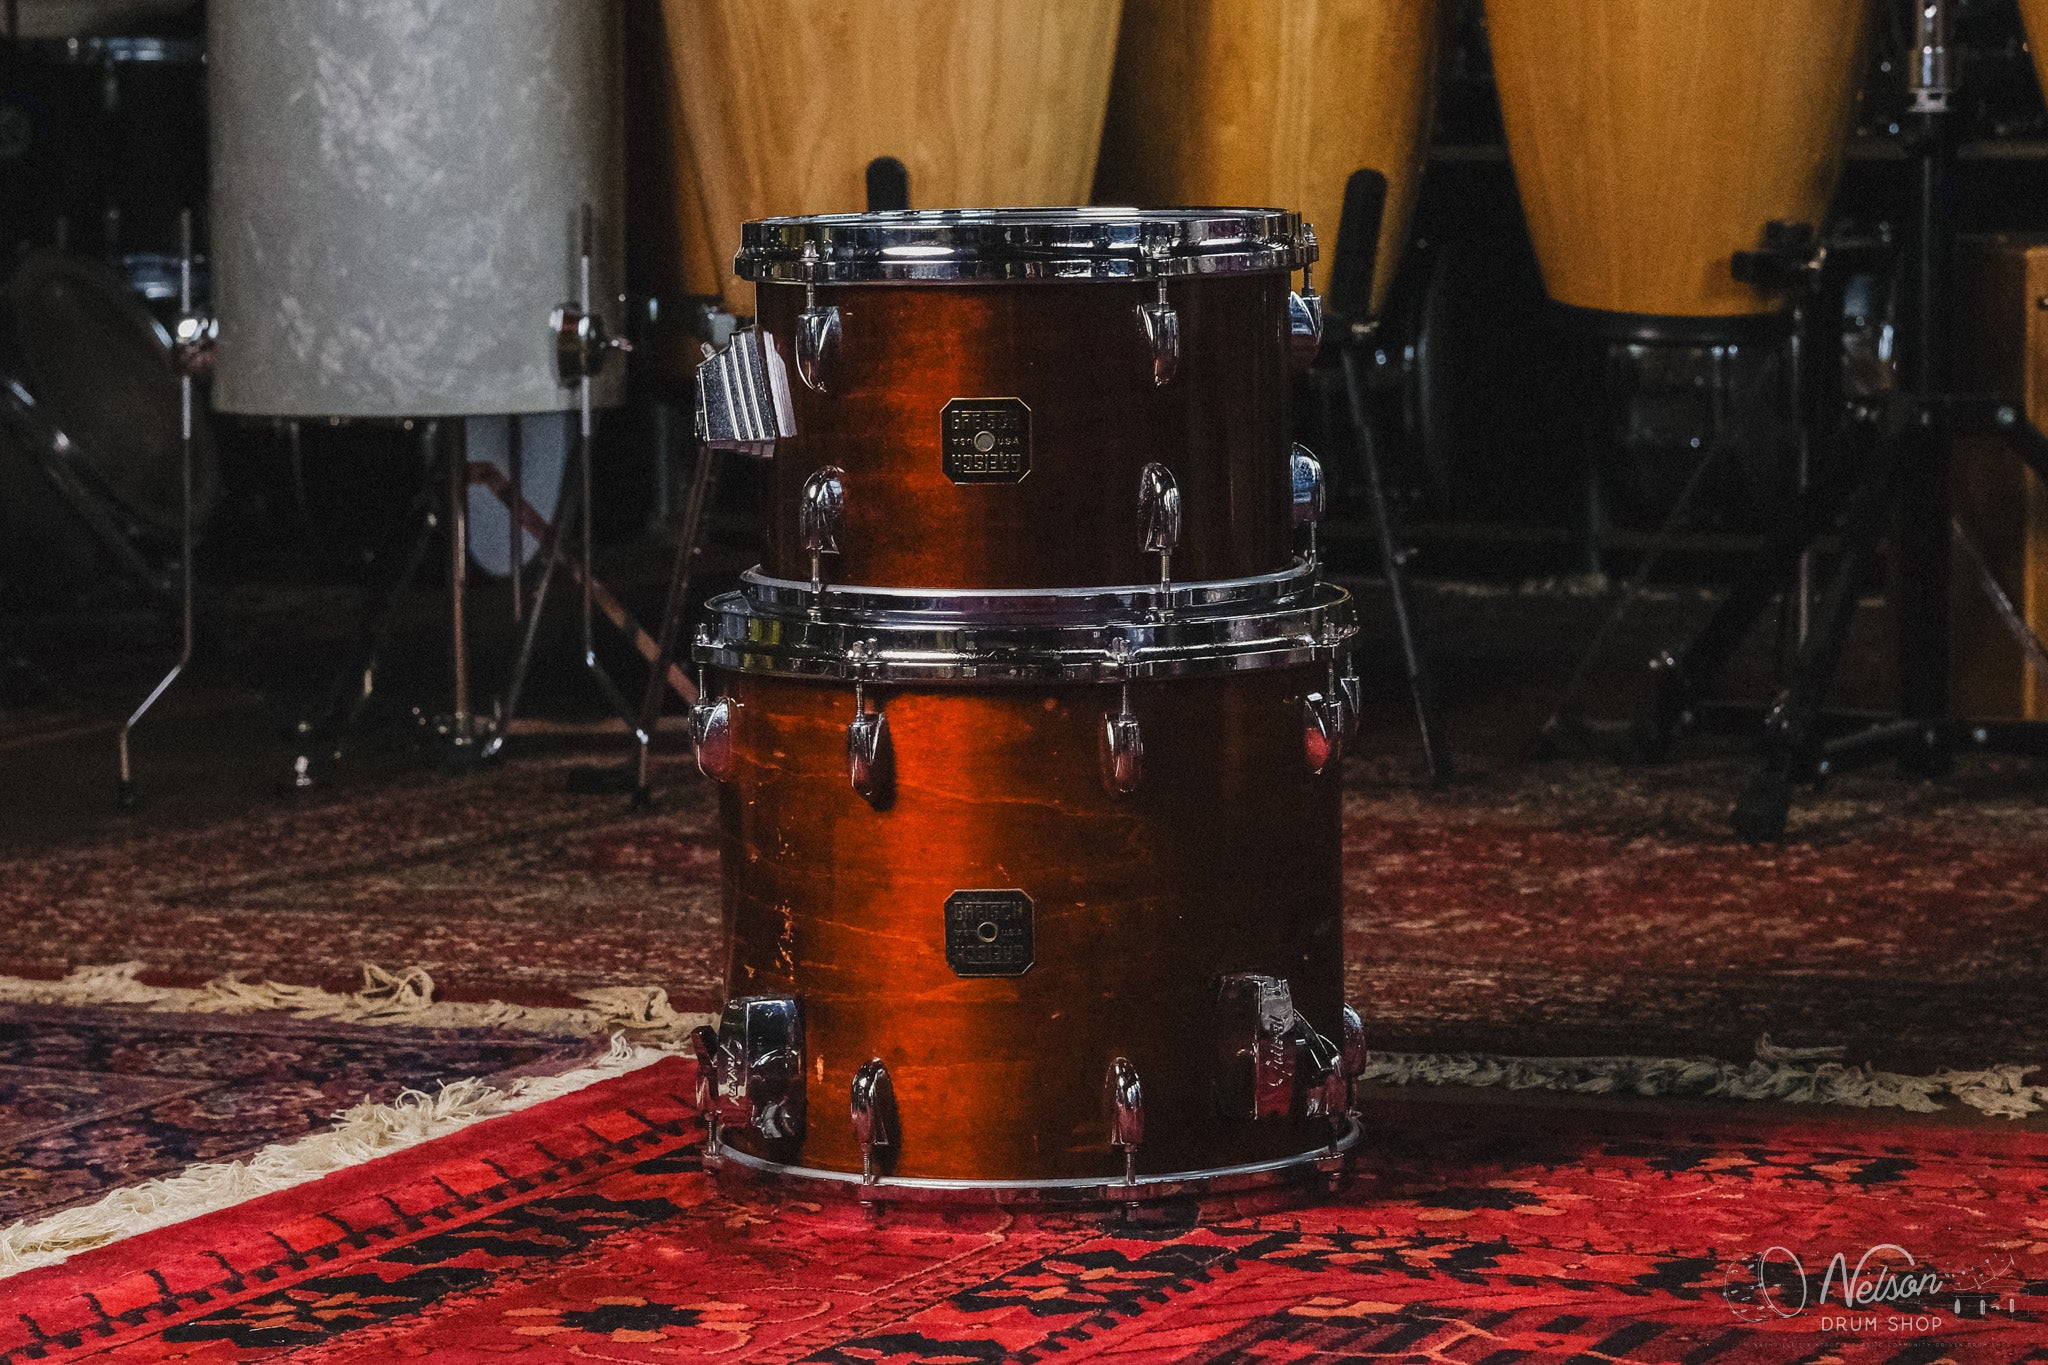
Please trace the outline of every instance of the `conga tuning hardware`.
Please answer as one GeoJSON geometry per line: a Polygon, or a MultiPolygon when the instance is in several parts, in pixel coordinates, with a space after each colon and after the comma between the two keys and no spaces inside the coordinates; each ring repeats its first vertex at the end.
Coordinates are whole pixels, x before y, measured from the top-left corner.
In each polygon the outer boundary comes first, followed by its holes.
{"type": "Polygon", "coordinates": [[[1156,300],[1138,305],[1139,322],[1152,353],[1152,372],[1155,387],[1164,387],[1172,381],[1177,373],[1181,350],[1180,328],[1177,311],[1168,300],[1166,277],[1156,279],[1156,300]]]}
{"type": "Polygon", "coordinates": [[[1171,560],[1181,538],[1182,510],[1177,483],[1171,471],[1163,463],[1151,462],[1140,473],[1139,503],[1144,550],[1160,555],[1160,585],[1157,615],[1163,619],[1171,614],[1171,560]]]}
{"type": "Polygon", "coordinates": [[[1145,1127],[1143,1087],[1138,1072],[1126,1058],[1118,1057],[1112,1062],[1105,1079],[1105,1102],[1109,1116],[1109,1143],[1122,1152],[1124,1159],[1124,1186],[1134,1190],[1136,1183],[1136,1152],[1144,1141],[1145,1127]]]}
{"type": "Polygon", "coordinates": [[[862,1065],[853,1079],[850,1095],[850,1115],[856,1141],[862,1151],[862,1185],[873,1185],[878,1175],[876,1149],[895,1145],[897,1120],[893,1084],[888,1068],[882,1059],[874,1058],[862,1065]]]}

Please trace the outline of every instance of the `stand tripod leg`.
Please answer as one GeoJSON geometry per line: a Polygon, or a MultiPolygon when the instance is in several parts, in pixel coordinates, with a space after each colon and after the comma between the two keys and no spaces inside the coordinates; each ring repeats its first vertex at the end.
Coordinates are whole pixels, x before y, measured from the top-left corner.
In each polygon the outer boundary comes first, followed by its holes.
{"type": "MultiPolygon", "coordinates": [[[[554,521],[549,525],[540,550],[541,573],[533,585],[520,643],[508,684],[499,731],[492,739],[493,752],[502,745],[520,705],[538,632],[557,567],[563,558],[562,541],[568,526],[578,518],[583,486],[574,480],[565,482],[554,521]]],[[[521,520],[520,508],[513,508],[512,515],[516,524],[521,520]]]]}
{"type": "MultiPolygon", "coordinates": [[[[402,595],[418,576],[438,522],[433,510],[443,472],[437,463],[428,467],[401,526],[416,527],[402,565],[360,627],[349,662],[316,719],[298,724],[299,751],[294,759],[292,785],[294,791],[308,790],[318,782],[314,772],[315,754],[324,754],[329,761],[340,759],[342,739],[353,729],[374,692],[375,676],[384,647],[388,644],[402,595]]],[[[389,557],[380,552],[378,563],[389,557]]]]}
{"type": "MultiPolygon", "coordinates": [[[[193,518],[194,464],[195,381],[189,357],[179,356],[181,414],[180,473],[180,594],[181,644],[178,659],[123,723],[118,733],[118,770],[116,804],[121,810],[132,810],[137,802],[131,762],[131,732],[191,664],[195,641],[194,522],[193,518]]],[[[180,214],[181,256],[180,304],[182,325],[192,319],[193,222],[189,208],[180,214]]]]}
{"type": "Polygon", "coordinates": [[[685,508],[676,560],[671,574],[657,648],[643,697],[635,760],[634,806],[644,808],[651,804],[651,744],[658,727],[667,685],[667,675],[678,648],[695,559],[699,552],[702,528],[717,480],[718,449],[707,445],[699,447],[685,508]]]}
{"type": "Polygon", "coordinates": [[[1414,707],[1429,784],[1439,788],[1451,781],[1453,771],[1431,673],[1419,642],[1400,552],[1395,543],[1371,427],[1365,407],[1354,348],[1345,347],[1341,358],[1346,392],[1367,483],[1384,574],[1389,587],[1411,700],[1414,707]]]}
{"type": "Polygon", "coordinates": [[[1721,457],[1723,446],[1715,444],[1700,458],[1665,519],[1658,534],[1578,662],[1542,730],[1546,741],[1555,744],[1569,730],[1586,730],[1577,705],[1583,683],[1611,637],[1640,596],[1671,538],[1680,526],[1707,474],[1721,457]]]}
{"type": "Polygon", "coordinates": [[[1774,703],[1765,723],[1764,762],[1740,795],[1730,818],[1736,834],[1753,842],[1774,841],[1783,837],[1789,814],[1791,784],[1807,772],[1826,775],[1814,766],[1818,749],[1815,732],[1824,700],[1845,648],[1860,593],[1895,501],[1901,472],[1907,461],[1922,457],[1921,443],[1904,420],[1911,400],[1895,399],[1879,449],[1878,475],[1858,489],[1850,499],[1845,518],[1842,559],[1822,599],[1815,628],[1801,648],[1789,682],[1774,703]]]}

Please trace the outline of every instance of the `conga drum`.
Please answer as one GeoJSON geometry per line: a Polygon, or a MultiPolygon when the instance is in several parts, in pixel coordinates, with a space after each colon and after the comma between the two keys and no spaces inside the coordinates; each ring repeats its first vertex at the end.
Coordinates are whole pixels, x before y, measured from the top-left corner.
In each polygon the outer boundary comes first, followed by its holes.
{"type": "Polygon", "coordinates": [[[812,217],[748,223],[737,266],[758,288],[757,324],[703,367],[705,437],[770,453],[777,508],[767,561],[710,606],[693,651],[707,677],[691,726],[700,766],[721,783],[728,998],[720,1028],[699,1035],[716,1164],[859,1192],[864,1198],[1137,1199],[1329,1172],[1358,1138],[1348,1096],[1364,1043],[1343,997],[1338,768],[1357,713],[1350,599],[1318,578],[1309,529],[1321,507],[1320,468],[1285,440],[1290,276],[1313,251],[1296,215],[1269,211],[1015,210],[812,217]]]}
{"type": "Polygon", "coordinates": [[[1679,340],[1734,335],[1782,310],[1782,299],[1732,276],[1733,253],[1757,248],[1771,220],[1822,227],[1843,159],[1870,19],[1871,0],[1486,0],[1485,12],[1507,142],[1535,250],[1549,296],[1609,335],[1679,340]]]}
{"type": "MultiPolygon", "coordinates": [[[[695,165],[719,260],[730,264],[739,246],[739,223],[768,216],[853,211],[865,207],[865,169],[876,157],[894,157],[907,168],[912,201],[960,207],[1084,203],[1094,172],[1116,43],[1119,0],[747,0],[662,0],[688,148],[676,161],[695,165]]],[[[751,292],[727,274],[724,293],[732,312],[746,314],[751,292]]]]}
{"type": "Polygon", "coordinates": [[[1272,4],[1236,0],[1126,0],[1096,186],[1097,202],[1173,205],[1272,203],[1298,208],[1328,248],[1334,246],[1346,182],[1356,169],[1378,169],[1389,181],[1370,308],[1379,313],[1406,240],[1426,155],[1441,38],[1438,0],[1282,0],[1272,4]]]}

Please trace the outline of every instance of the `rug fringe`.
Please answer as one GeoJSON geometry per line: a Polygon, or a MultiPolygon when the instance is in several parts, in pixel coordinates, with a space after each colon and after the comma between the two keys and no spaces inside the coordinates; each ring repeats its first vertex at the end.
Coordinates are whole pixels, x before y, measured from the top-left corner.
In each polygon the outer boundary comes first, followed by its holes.
{"type": "Polygon", "coordinates": [[[615,1033],[606,1054],[589,1065],[554,1076],[516,1078],[503,1090],[471,1077],[443,1084],[432,1094],[409,1089],[387,1104],[361,1102],[338,1115],[334,1127],[291,1142],[273,1144],[240,1161],[198,1164],[176,1175],[116,1190],[95,1202],[0,1230],[0,1278],[62,1261],[75,1254],[233,1206],[262,1195],[289,1188],[455,1132],[478,1121],[513,1113],[638,1069],[675,1054],[662,1048],[632,1045],[615,1033]]]}
{"type": "Polygon", "coordinates": [[[2036,1065],[2007,1064],[1973,1072],[1943,1068],[1928,1076],[1912,1076],[1841,1063],[1842,1048],[1782,1048],[1765,1035],[1758,1041],[1755,1059],[1746,1065],[1709,1058],[1662,1058],[1631,1056],[1523,1057],[1483,1054],[1371,1053],[1362,1077],[1377,1084],[1483,1087],[1575,1093],[1674,1096],[1833,1105],[1863,1108],[1889,1107],[1924,1113],[1943,1110],[1937,1096],[1947,1095],[1987,1115],[2015,1119],[2029,1117],[2048,1105],[2048,1088],[2024,1082],[2036,1065]]]}
{"type": "Polygon", "coordinates": [[[363,962],[364,987],[346,996],[310,986],[244,979],[242,973],[230,972],[196,987],[150,987],[137,979],[145,964],[127,962],[78,968],[56,982],[0,975],[0,1003],[88,1006],[125,1005],[160,1011],[223,1014],[280,1011],[301,1019],[420,1027],[507,1028],[526,1032],[584,1035],[621,1029],[659,1041],[679,1040],[697,1025],[716,1022],[714,1015],[676,1012],[663,988],[648,986],[594,988],[573,993],[588,1003],[585,1008],[514,1005],[503,1001],[467,1002],[435,1000],[435,982],[426,968],[414,966],[395,971],[363,962]]]}

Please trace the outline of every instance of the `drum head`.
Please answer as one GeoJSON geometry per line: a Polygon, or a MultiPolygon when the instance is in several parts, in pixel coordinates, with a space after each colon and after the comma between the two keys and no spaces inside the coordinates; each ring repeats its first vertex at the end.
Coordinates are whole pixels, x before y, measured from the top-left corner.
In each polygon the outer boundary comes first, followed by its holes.
{"type": "MultiPolygon", "coordinates": [[[[6,288],[6,299],[13,318],[15,342],[38,402],[78,448],[78,461],[138,525],[164,535],[176,535],[180,524],[181,393],[167,332],[117,277],[92,262],[45,250],[27,256],[6,288]]],[[[215,451],[202,414],[195,413],[193,488],[195,524],[202,523],[212,508],[216,484],[215,451]]]]}
{"type": "Polygon", "coordinates": [[[1315,240],[1296,213],[1274,209],[1232,208],[1133,209],[1072,207],[913,211],[761,219],[745,224],[736,265],[740,277],[756,282],[828,283],[1048,279],[1134,279],[1297,270],[1316,258],[1315,240]]]}

